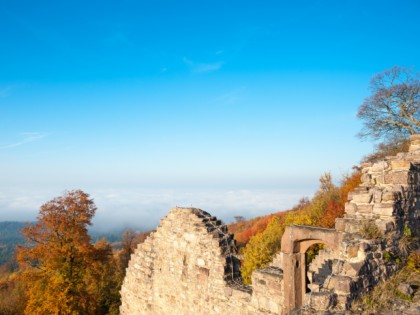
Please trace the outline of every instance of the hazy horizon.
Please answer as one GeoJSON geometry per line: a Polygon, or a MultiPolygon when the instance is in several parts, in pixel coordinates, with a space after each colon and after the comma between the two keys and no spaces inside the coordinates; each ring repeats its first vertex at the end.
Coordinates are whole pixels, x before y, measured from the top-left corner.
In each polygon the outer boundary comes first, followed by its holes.
{"type": "MultiPolygon", "coordinates": [[[[119,230],[128,227],[144,230],[154,229],[172,207],[197,207],[209,212],[221,219],[226,223],[234,222],[234,216],[243,216],[248,219],[259,216],[290,209],[303,197],[310,197],[317,188],[318,182],[306,186],[274,187],[257,188],[252,190],[244,188],[240,189],[228,189],[205,187],[188,187],[173,189],[152,189],[139,186],[135,188],[108,188],[92,189],[86,188],[82,189],[93,198],[98,209],[93,220],[92,230],[99,231],[110,231],[119,230]]],[[[0,221],[34,221],[41,205],[50,199],[44,200],[46,197],[51,199],[62,194],[65,190],[41,188],[29,190],[22,189],[18,190],[3,188],[0,197],[0,209],[11,209],[5,212],[0,221]]]]}

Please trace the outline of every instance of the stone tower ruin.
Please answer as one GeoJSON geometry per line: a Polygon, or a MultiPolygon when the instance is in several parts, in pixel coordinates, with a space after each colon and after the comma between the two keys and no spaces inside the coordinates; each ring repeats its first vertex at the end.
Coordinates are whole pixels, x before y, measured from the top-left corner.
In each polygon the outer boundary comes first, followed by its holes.
{"type": "Polygon", "coordinates": [[[233,236],[227,233],[226,226],[206,212],[193,208],[173,208],[161,222],[160,226],[133,252],[121,291],[122,303],[120,310],[122,315],[145,314],[150,315],[177,314],[219,314],[240,315],[263,314],[285,314],[300,308],[310,308],[316,310],[347,310],[355,298],[395,272],[399,267],[392,258],[392,253],[398,253],[398,242],[407,228],[415,232],[420,231],[420,188],[419,184],[420,168],[420,135],[413,135],[409,152],[386,158],[376,163],[362,164],[362,183],[355,191],[349,194],[344,217],[336,220],[334,229],[294,225],[287,227],[281,242],[281,250],[274,258],[270,267],[253,271],[251,287],[242,284],[233,236]],[[310,246],[317,243],[326,245],[307,269],[305,262],[305,253],[310,246]],[[363,225],[378,227],[384,236],[377,239],[365,239],[360,232],[363,225]]]}

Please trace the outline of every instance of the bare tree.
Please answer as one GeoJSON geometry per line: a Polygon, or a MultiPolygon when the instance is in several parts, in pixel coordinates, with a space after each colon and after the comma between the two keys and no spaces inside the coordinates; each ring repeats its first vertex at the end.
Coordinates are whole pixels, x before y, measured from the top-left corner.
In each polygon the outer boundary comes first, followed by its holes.
{"type": "Polygon", "coordinates": [[[386,142],[405,139],[410,135],[420,133],[420,76],[411,69],[395,66],[393,68],[386,70],[372,78],[370,85],[371,95],[367,97],[360,107],[357,115],[363,122],[363,129],[358,135],[362,138],[382,139],[386,142]]]}
{"type": "Polygon", "coordinates": [[[235,222],[237,223],[245,221],[245,217],[243,216],[234,216],[235,222]]]}
{"type": "Polygon", "coordinates": [[[320,177],[319,182],[320,180],[320,187],[321,191],[325,192],[329,192],[333,190],[335,187],[335,186],[332,181],[332,177],[330,172],[326,172],[320,177]]]}
{"type": "Polygon", "coordinates": [[[128,265],[131,255],[134,251],[135,244],[135,240],[137,236],[138,233],[131,229],[125,229],[123,233],[122,247],[122,251],[120,259],[121,259],[122,268],[125,272],[125,269],[128,265]]]}

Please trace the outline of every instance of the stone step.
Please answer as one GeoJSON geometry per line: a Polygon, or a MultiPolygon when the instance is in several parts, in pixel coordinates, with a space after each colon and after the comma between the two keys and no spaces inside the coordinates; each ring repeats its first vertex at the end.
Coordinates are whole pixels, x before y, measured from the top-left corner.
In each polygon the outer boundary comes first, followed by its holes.
{"type": "Polygon", "coordinates": [[[336,300],[336,295],[329,292],[313,292],[311,293],[307,293],[305,296],[305,301],[304,305],[308,305],[311,308],[317,311],[326,311],[334,307],[336,300]]]}
{"type": "Polygon", "coordinates": [[[309,290],[313,293],[316,292],[320,292],[320,285],[316,283],[312,283],[308,284],[308,286],[309,290]]]}

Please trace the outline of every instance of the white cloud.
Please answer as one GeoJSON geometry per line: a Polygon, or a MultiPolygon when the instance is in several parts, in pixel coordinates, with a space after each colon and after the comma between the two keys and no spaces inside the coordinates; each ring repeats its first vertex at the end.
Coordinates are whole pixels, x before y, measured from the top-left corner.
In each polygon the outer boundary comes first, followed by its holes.
{"type": "Polygon", "coordinates": [[[0,146],[0,149],[6,149],[16,147],[29,143],[40,140],[45,137],[47,136],[47,134],[38,132],[23,132],[25,133],[21,133],[20,135],[22,139],[20,141],[9,144],[8,145],[0,146]]]}
{"type": "Polygon", "coordinates": [[[194,74],[208,73],[216,71],[220,69],[224,63],[224,62],[221,61],[212,63],[196,63],[185,57],[184,56],[183,61],[188,67],[189,67],[191,72],[194,74]]]}

